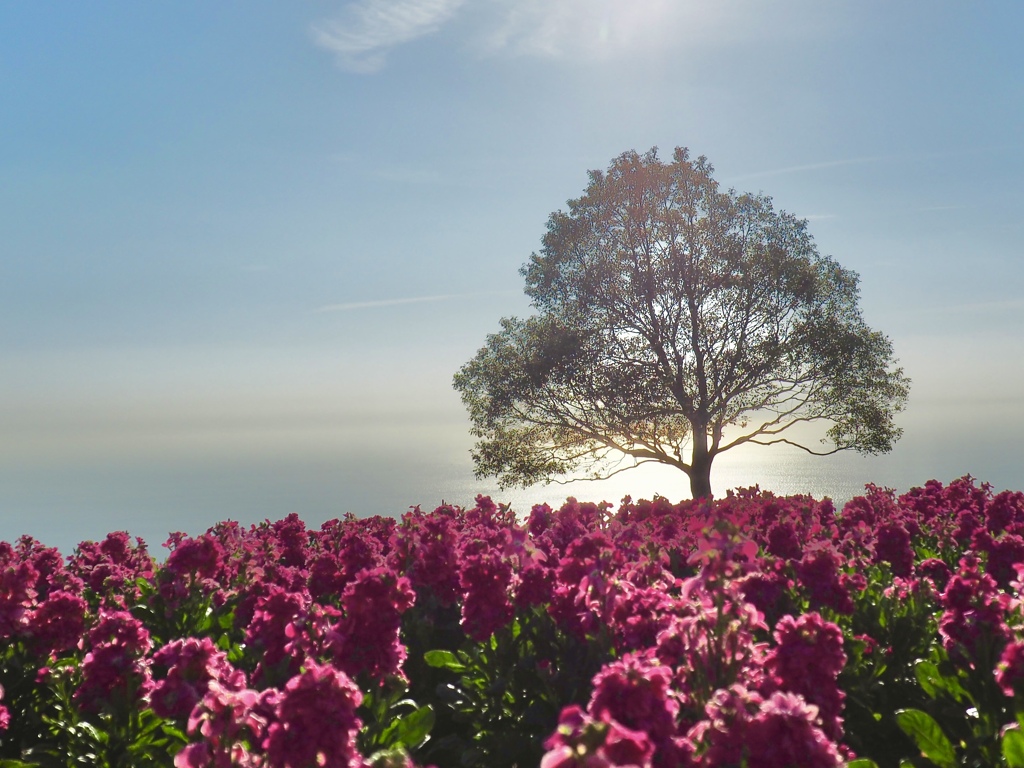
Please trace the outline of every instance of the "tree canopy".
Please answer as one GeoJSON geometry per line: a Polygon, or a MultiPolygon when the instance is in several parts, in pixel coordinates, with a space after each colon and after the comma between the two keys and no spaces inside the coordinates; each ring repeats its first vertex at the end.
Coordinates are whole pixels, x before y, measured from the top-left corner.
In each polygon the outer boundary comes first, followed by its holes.
{"type": "Polygon", "coordinates": [[[597,479],[645,462],[661,462],[686,472],[695,498],[711,495],[710,471],[715,456],[743,444],[791,444],[821,456],[849,449],[872,455],[889,451],[901,434],[893,418],[905,405],[910,383],[894,360],[891,340],[866,325],[859,307],[858,275],[819,253],[804,220],[774,209],[769,196],[722,191],[705,156],[692,161],[686,148],[676,148],[671,162],[661,162],[656,151],[622,153],[605,172],[591,170],[584,194],[550,216],[540,250],[520,269],[536,315],[501,319],[501,328],[454,377],[478,439],[473,454],[477,476],[496,476],[501,486],[526,485],[580,472],[597,479]],[[809,442],[799,424],[825,425],[809,442]]]}

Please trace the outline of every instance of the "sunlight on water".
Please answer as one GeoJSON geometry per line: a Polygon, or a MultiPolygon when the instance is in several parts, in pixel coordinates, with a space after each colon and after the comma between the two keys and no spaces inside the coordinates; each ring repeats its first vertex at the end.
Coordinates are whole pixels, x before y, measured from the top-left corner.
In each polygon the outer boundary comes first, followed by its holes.
{"type": "MultiPolygon", "coordinates": [[[[922,472],[914,474],[915,467],[892,457],[867,457],[839,455],[828,457],[811,456],[798,449],[776,448],[769,449],[736,450],[719,456],[713,465],[712,484],[716,496],[724,496],[727,490],[757,486],[778,495],[809,495],[819,499],[829,496],[838,506],[864,492],[865,484],[871,482],[904,492],[914,485],[921,485],[932,476],[922,472]]],[[[570,496],[582,501],[609,501],[616,504],[627,494],[634,499],[662,496],[676,502],[690,497],[689,480],[683,473],[670,467],[646,465],[603,481],[579,481],[520,489],[501,490],[484,482],[471,482],[461,486],[459,498],[447,497],[453,503],[468,504],[479,493],[492,496],[493,500],[511,504],[521,515],[535,504],[545,502],[555,506],[570,496]]]]}

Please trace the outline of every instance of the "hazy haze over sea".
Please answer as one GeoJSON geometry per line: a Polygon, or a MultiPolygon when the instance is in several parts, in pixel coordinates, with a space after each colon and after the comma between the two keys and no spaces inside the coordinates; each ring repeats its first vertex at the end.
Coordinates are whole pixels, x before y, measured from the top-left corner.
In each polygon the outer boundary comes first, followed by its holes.
{"type": "MultiPolygon", "coordinates": [[[[567,496],[593,501],[664,496],[674,501],[689,497],[688,479],[676,469],[646,466],[609,479],[504,490],[471,474],[469,422],[448,380],[459,359],[410,358],[367,366],[371,381],[362,381],[356,365],[288,352],[262,373],[252,369],[249,355],[196,359],[186,370],[205,369],[197,379],[174,373],[156,355],[105,361],[116,376],[92,365],[74,373],[81,385],[75,398],[59,402],[44,392],[36,393],[48,407],[23,408],[29,394],[5,398],[22,404],[18,410],[0,403],[0,424],[8,438],[0,453],[0,539],[29,533],[67,553],[79,542],[122,528],[143,537],[157,557],[170,530],[198,534],[222,519],[235,519],[247,525],[297,512],[311,528],[349,511],[358,515],[399,515],[415,504],[429,510],[443,501],[467,506],[482,492],[526,515],[534,503],[560,504],[567,496]],[[159,390],[150,403],[140,396],[146,378],[159,390]],[[337,397],[349,387],[361,397],[337,397]]],[[[743,448],[720,455],[711,477],[715,493],[755,485],[778,494],[830,496],[838,505],[861,492],[867,481],[905,491],[934,477],[945,483],[969,472],[1001,489],[1020,487],[1018,423],[1002,406],[995,382],[1007,380],[993,359],[987,383],[992,398],[979,403],[947,403],[925,378],[900,421],[907,433],[890,455],[813,457],[787,446],[743,448]]],[[[921,378],[927,359],[907,354],[908,372],[921,378]]],[[[19,377],[12,367],[4,386],[12,387],[19,377]]]]}

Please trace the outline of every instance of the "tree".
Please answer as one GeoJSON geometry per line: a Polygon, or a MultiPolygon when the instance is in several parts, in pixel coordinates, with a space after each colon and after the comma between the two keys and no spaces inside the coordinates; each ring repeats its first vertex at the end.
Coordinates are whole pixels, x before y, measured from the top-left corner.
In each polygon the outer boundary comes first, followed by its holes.
{"type": "Polygon", "coordinates": [[[585,193],[550,216],[540,250],[521,268],[536,316],[501,319],[501,328],[454,377],[478,439],[473,454],[477,476],[496,476],[503,487],[531,484],[578,472],[598,479],[649,461],[671,465],[687,473],[694,498],[711,496],[710,468],[718,454],[745,444],[791,444],[818,456],[851,449],[868,454],[888,453],[902,432],[892,420],[906,403],[910,383],[894,360],[890,339],[865,325],[859,306],[858,275],[818,252],[805,221],[773,208],[770,197],[720,190],[705,156],[691,162],[687,149],[677,148],[671,163],[662,163],[655,148],[642,155],[629,151],[613,160],[607,172],[591,171],[585,193]],[[809,442],[801,425],[816,423],[828,427],[809,442]]]}

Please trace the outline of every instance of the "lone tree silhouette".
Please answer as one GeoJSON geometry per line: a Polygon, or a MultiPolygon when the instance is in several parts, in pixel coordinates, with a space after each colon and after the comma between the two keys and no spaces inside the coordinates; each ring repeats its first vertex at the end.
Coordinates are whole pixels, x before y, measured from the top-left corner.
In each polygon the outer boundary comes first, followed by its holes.
{"type": "Polygon", "coordinates": [[[495,476],[504,488],[574,475],[602,478],[643,463],[659,461],[687,473],[694,498],[712,496],[710,471],[718,454],[744,444],[792,444],[819,456],[852,449],[865,454],[887,453],[902,433],[892,420],[906,403],[910,383],[894,360],[890,339],[864,324],[858,302],[858,275],[818,252],[805,221],[773,208],[770,197],[721,190],[705,157],[691,161],[686,148],[676,148],[671,163],[662,163],[655,148],[642,155],[630,150],[614,160],[606,172],[592,171],[584,194],[550,216],[541,249],[520,269],[537,315],[501,319],[501,330],[453,377],[478,439],[473,454],[477,477],[495,476]],[[828,424],[807,444],[797,425],[828,424]]]}

